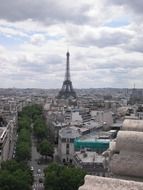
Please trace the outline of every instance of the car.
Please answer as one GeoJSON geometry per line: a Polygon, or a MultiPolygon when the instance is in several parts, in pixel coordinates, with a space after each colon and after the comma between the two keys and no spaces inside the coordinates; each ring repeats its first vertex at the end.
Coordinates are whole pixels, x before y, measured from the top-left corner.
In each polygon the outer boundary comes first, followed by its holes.
{"type": "Polygon", "coordinates": [[[37,172],[39,175],[41,173],[41,169],[38,169],[37,172]]]}
{"type": "Polygon", "coordinates": [[[39,178],[39,183],[43,183],[43,178],[39,178]]]}
{"type": "Polygon", "coordinates": [[[34,171],[34,169],[32,165],[30,170],[33,171],[34,171]]]}

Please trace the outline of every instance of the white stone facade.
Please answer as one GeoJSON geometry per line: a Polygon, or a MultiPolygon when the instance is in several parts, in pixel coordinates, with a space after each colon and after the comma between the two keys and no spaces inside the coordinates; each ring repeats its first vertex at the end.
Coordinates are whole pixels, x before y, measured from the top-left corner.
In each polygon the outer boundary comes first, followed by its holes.
{"type": "Polygon", "coordinates": [[[73,159],[74,151],[74,140],[75,138],[80,136],[80,133],[76,127],[68,127],[61,129],[59,132],[58,149],[58,155],[61,161],[65,163],[71,163],[73,159]]]}

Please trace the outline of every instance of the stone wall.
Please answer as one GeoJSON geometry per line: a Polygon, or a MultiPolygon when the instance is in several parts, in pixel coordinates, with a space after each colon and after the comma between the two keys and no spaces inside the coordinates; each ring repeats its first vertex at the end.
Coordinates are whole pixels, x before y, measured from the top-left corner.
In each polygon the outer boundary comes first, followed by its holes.
{"type": "Polygon", "coordinates": [[[143,120],[137,120],[129,119],[125,119],[123,123],[123,125],[122,130],[129,131],[134,131],[143,132],[143,120]]]}
{"type": "Polygon", "coordinates": [[[129,181],[117,179],[102,177],[86,175],[85,178],[85,182],[83,186],[79,187],[79,190],[143,190],[143,183],[139,182],[129,181]]]}
{"type": "Polygon", "coordinates": [[[142,132],[130,131],[119,131],[117,136],[116,143],[116,150],[119,151],[124,151],[139,152],[143,152],[143,134],[142,132]]]}

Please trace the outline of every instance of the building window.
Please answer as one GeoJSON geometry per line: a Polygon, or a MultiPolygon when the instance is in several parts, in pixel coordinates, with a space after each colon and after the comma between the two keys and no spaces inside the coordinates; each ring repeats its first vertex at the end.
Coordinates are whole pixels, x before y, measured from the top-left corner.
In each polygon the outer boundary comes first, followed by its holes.
{"type": "Polygon", "coordinates": [[[68,156],[69,154],[69,150],[67,148],[66,153],[68,156]]]}
{"type": "Polygon", "coordinates": [[[66,138],[62,138],[61,142],[62,140],[62,142],[66,142],[66,138]]]}
{"type": "Polygon", "coordinates": [[[65,159],[63,159],[63,163],[65,163],[65,159]]]}
{"type": "Polygon", "coordinates": [[[69,148],[69,144],[66,144],[66,148],[69,148]]]}
{"type": "Polygon", "coordinates": [[[74,139],[70,139],[70,142],[73,143],[74,141],[74,139]]]}
{"type": "Polygon", "coordinates": [[[69,137],[67,140],[66,138],[67,143],[71,142],[70,141],[69,137]]]}

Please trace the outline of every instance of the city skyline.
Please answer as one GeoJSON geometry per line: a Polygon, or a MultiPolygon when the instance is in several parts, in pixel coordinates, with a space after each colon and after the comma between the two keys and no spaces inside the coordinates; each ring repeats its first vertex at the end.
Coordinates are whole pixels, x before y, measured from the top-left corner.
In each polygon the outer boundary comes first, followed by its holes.
{"type": "Polygon", "coordinates": [[[2,81],[0,88],[9,88],[13,87],[20,88],[60,88],[64,79],[65,73],[66,60],[65,55],[68,48],[70,52],[70,57],[71,79],[75,88],[104,88],[109,87],[116,88],[133,88],[135,83],[137,88],[143,88],[142,84],[143,76],[143,49],[142,45],[143,33],[142,12],[143,4],[142,0],[137,2],[126,0],[101,0],[77,0],[75,5],[71,0],[63,0],[62,2],[57,0],[45,0],[37,1],[15,0],[11,2],[7,0],[1,2],[0,11],[0,60],[1,72],[0,79],[2,81]]]}

